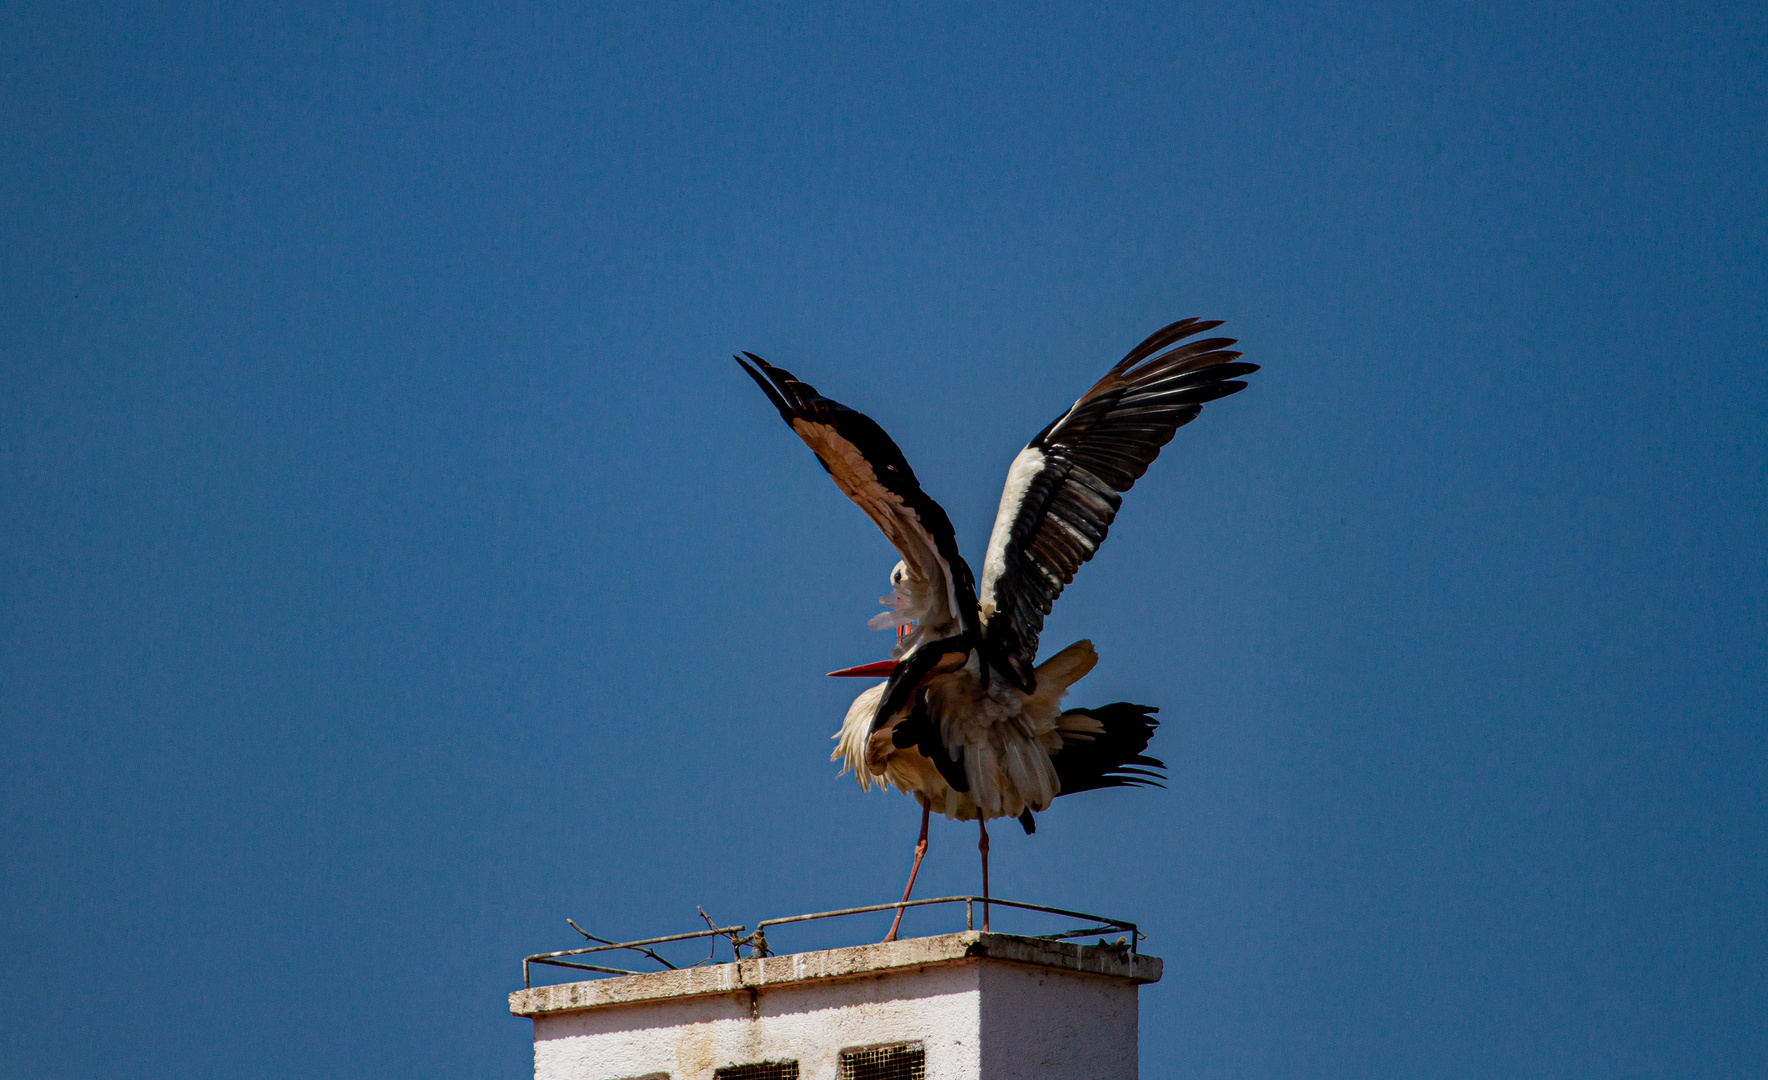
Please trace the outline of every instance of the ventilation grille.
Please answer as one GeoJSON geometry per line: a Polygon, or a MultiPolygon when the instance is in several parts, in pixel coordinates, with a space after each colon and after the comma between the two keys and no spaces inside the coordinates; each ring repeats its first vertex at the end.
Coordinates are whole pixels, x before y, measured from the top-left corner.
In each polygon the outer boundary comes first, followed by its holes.
{"type": "Polygon", "coordinates": [[[799,1063],[795,1060],[778,1062],[763,1062],[729,1066],[716,1069],[714,1073],[716,1080],[799,1080],[799,1063]]]}
{"type": "Polygon", "coordinates": [[[839,1062],[839,1080],[925,1080],[925,1046],[917,1042],[866,1047],[842,1051],[839,1062]]]}

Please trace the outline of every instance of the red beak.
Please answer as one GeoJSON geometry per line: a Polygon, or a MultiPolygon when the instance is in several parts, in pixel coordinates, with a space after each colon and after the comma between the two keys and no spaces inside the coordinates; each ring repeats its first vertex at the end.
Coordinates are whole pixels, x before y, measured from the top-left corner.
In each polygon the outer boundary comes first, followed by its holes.
{"type": "Polygon", "coordinates": [[[899,662],[895,660],[886,660],[835,671],[827,673],[829,677],[888,677],[893,674],[899,662]]]}

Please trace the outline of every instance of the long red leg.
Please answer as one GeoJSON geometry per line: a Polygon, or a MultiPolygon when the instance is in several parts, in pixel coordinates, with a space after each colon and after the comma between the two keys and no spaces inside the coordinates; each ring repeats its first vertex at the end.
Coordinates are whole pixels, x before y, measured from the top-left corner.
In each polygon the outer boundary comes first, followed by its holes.
{"type": "Polygon", "coordinates": [[[983,932],[990,932],[990,907],[988,901],[990,895],[988,862],[989,842],[985,821],[979,818],[980,838],[978,847],[981,853],[984,907],[983,932]]]}
{"type": "MultiPolygon", "coordinates": [[[[915,849],[915,855],[910,877],[900,904],[905,906],[910,897],[921,864],[928,847],[928,838],[930,805],[924,797],[918,795],[923,811],[919,841],[915,849]]],[[[897,940],[898,932],[906,907],[898,906],[895,918],[887,936],[883,940],[887,943],[897,940]]]]}

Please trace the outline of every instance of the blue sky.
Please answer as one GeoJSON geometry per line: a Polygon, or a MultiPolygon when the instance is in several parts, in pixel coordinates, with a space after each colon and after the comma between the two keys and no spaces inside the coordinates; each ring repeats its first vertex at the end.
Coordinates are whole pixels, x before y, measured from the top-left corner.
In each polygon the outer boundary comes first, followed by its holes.
{"type": "MultiPolygon", "coordinates": [[[[566,917],[611,936],[690,930],[699,904],[727,922],[884,900],[901,887],[917,819],[906,798],[863,794],[825,759],[852,686],[820,673],[882,656],[887,640],[863,628],[895,557],[727,357],[752,349],[885,424],[977,555],[1013,452],[1147,332],[1180,316],[1220,317],[1263,372],[1177,435],[1049,621],[1048,646],[1090,636],[1104,659],[1070,700],[1158,704],[1170,789],[1064,798],[1032,837],[996,830],[996,892],[1135,919],[1168,975],[1142,994],[1144,1076],[1759,1077],[1768,1069],[1768,746],[1765,20],[1760,5],[1023,5],[275,6],[198,6],[9,5],[0,15],[0,644],[0,1058],[30,1076],[526,1076],[529,1027],[504,1011],[524,953],[573,944],[566,917]]],[[[977,888],[973,831],[936,822],[924,894],[977,888]]],[[[789,948],[882,933],[882,923],[776,941],[789,948]]]]}

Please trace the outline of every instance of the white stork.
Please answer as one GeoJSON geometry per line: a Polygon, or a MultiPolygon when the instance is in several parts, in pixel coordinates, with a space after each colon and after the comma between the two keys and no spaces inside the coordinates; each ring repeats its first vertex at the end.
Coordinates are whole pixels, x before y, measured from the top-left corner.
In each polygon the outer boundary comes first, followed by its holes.
{"type": "MultiPolygon", "coordinates": [[[[1042,622],[1062,590],[1104,541],[1122,498],[1179,428],[1198,416],[1204,403],[1245,389],[1239,378],[1257,370],[1224,337],[1182,342],[1221,323],[1187,318],[1147,337],[1012,460],[984,560],[980,594],[943,508],[923,491],[899,448],[878,424],[751,353],[737,359],[844,492],[878,525],[902,557],[890,576],[894,592],[870,626],[900,632],[891,659],[830,674],[889,677],[860,694],[847,713],[831,760],[844,760],[865,790],[882,783],[916,796],[924,812],[905,904],[927,847],[929,813],[979,822],[984,896],[989,896],[987,820],[1014,816],[1028,834],[1057,795],[1105,787],[1155,784],[1163,763],[1143,754],[1155,728],[1154,708],[1120,702],[1098,708],[1061,710],[1065,693],[1098,662],[1091,642],[1080,641],[1035,665],[1042,622]]],[[[886,941],[895,939],[904,910],[900,908],[886,941]]]]}

